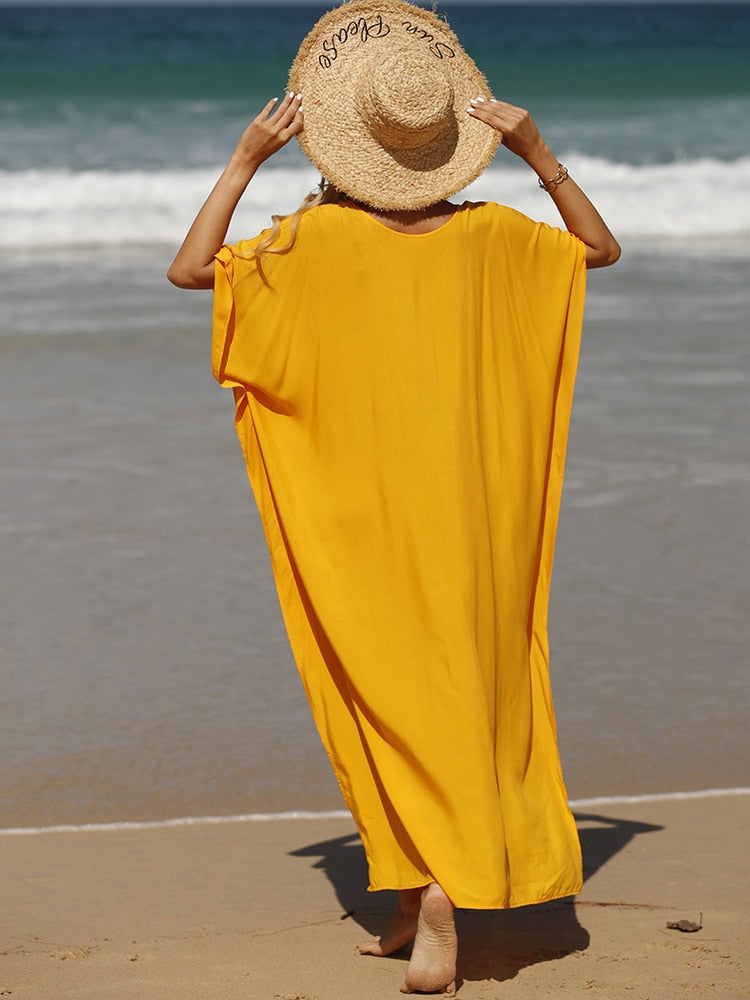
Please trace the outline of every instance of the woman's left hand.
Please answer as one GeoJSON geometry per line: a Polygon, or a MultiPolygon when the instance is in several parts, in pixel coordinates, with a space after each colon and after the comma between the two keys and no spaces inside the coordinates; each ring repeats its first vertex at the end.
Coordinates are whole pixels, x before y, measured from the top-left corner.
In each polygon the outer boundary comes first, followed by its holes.
{"type": "Polygon", "coordinates": [[[270,100],[245,129],[228,164],[195,219],[167,274],[172,283],[183,288],[212,288],[214,279],[214,256],[224,241],[230,221],[240,198],[260,165],[297,135],[304,126],[300,94],[288,93],[280,102],[276,99],[270,100]]]}
{"type": "Polygon", "coordinates": [[[303,116],[301,106],[301,94],[287,93],[280,102],[275,98],[267,103],[261,111],[250,123],[240,138],[232,158],[240,167],[255,171],[257,167],[289,142],[303,128],[303,116]]]}

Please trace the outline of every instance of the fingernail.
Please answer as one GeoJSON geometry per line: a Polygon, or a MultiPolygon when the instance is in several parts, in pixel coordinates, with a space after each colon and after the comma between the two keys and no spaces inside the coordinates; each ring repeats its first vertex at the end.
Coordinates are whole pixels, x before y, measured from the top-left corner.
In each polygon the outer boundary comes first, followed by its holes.
{"type": "Polygon", "coordinates": [[[290,100],[294,98],[295,96],[294,92],[289,92],[288,95],[287,95],[290,100]]]}
{"type": "Polygon", "coordinates": [[[296,99],[301,102],[302,96],[302,94],[297,92],[296,99]]]}

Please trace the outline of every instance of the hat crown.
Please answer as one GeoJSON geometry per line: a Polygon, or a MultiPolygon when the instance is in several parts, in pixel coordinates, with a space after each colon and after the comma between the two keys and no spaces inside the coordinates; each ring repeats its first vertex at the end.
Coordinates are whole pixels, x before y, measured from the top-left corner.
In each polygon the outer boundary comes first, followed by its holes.
{"type": "Polygon", "coordinates": [[[472,98],[490,93],[487,82],[446,22],[433,12],[402,0],[346,0],[324,14],[304,39],[290,71],[289,90],[304,94],[304,126],[297,138],[304,152],[332,185],[353,200],[384,210],[418,209],[434,204],[466,187],[490,161],[500,141],[500,134],[471,116],[466,109],[472,98]]]}
{"type": "Polygon", "coordinates": [[[371,62],[366,71],[361,73],[357,85],[357,109],[369,131],[379,143],[395,149],[415,149],[430,142],[449,128],[455,119],[453,86],[449,75],[434,58],[428,61],[418,55],[402,53],[371,62]]]}

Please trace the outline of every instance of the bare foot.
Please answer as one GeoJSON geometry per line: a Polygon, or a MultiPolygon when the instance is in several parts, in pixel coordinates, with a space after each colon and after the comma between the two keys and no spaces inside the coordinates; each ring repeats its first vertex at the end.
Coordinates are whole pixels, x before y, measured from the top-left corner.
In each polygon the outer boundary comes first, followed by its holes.
{"type": "Polygon", "coordinates": [[[422,893],[416,936],[402,992],[444,993],[451,996],[455,994],[455,983],[457,952],[457,940],[454,918],[454,908],[444,891],[437,883],[431,883],[422,893]]]}
{"type": "Polygon", "coordinates": [[[399,891],[397,907],[396,911],[383,934],[372,941],[359,946],[360,953],[382,957],[390,954],[402,948],[412,940],[416,933],[422,895],[424,887],[399,891]]]}

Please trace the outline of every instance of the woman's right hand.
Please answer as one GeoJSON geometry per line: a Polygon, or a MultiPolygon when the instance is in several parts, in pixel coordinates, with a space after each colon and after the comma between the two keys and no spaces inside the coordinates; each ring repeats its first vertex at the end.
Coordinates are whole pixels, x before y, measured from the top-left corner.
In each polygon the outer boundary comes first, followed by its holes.
{"type": "Polygon", "coordinates": [[[301,95],[288,93],[280,102],[274,97],[250,123],[239,140],[232,159],[254,171],[262,163],[290,141],[303,128],[303,114],[301,108],[301,95]]]}
{"type": "Polygon", "coordinates": [[[528,164],[537,174],[545,190],[549,192],[568,230],[579,238],[586,246],[586,262],[589,269],[608,266],[616,262],[620,255],[619,245],[592,203],[565,170],[559,181],[557,175],[562,166],[547,145],[528,111],[502,101],[477,99],[472,101],[468,113],[500,133],[504,145],[528,164]]]}

